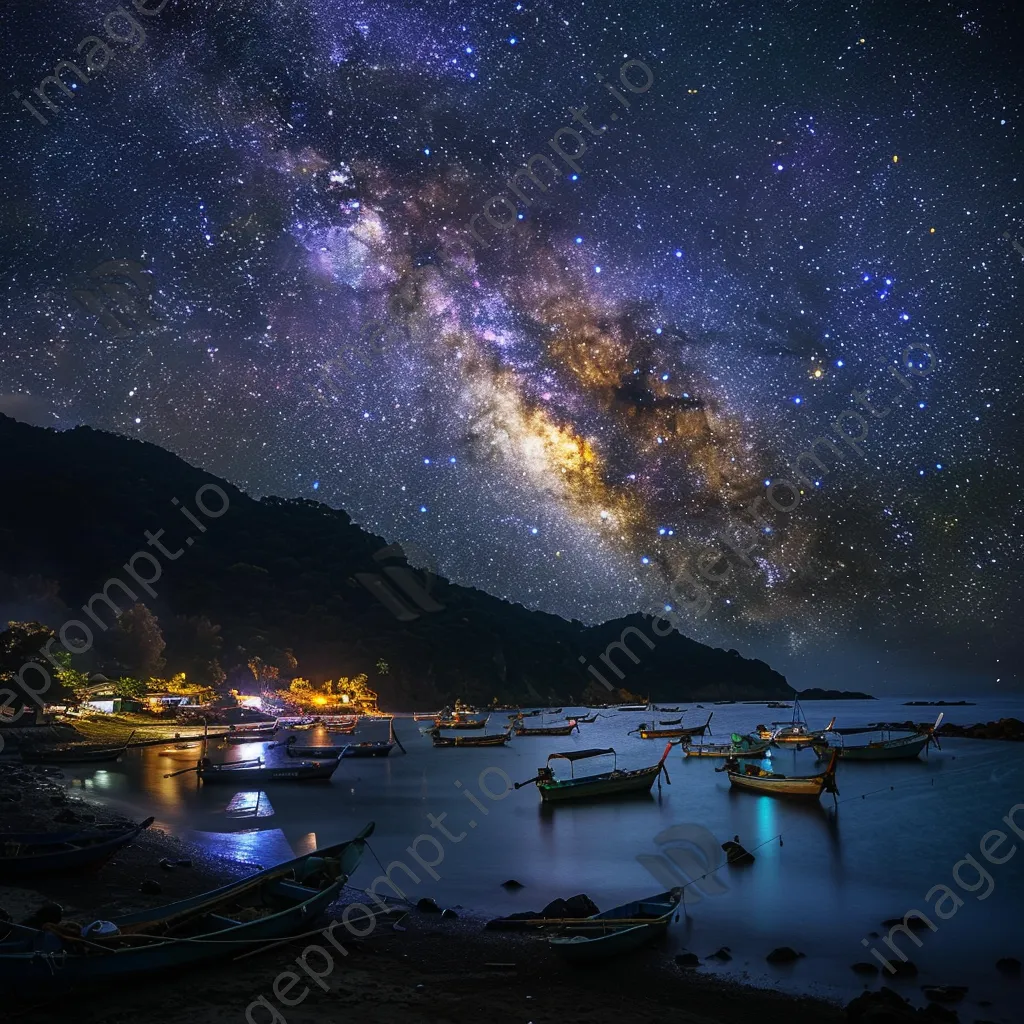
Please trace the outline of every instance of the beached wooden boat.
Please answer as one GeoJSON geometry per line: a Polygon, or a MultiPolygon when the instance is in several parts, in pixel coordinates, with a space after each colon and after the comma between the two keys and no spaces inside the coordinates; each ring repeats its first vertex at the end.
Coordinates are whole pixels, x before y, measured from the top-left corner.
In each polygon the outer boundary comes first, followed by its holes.
{"type": "Polygon", "coordinates": [[[99,866],[132,841],[153,823],[154,818],[150,817],[137,825],[97,825],[77,830],[48,833],[0,833],[0,880],[7,884],[13,879],[26,876],[76,871],[99,866]]]}
{"type": "Polygon", "coordinates": [[[308,931],[310,926],[336,899],[361,860],[366,843],[373,830],[372,822],[350,841],[321,849],[208,893],[113,920],[117,933],[80,936],[71,925],[51,926],[46,931],[5,923],[0,928],[8,931],[7,941],[0,941],[0,983],[8,992],[35,983],[45,992],[85,984],[107,985],[137,979],[158,971],[180,969],[215,958],[247,952],[285,937],[308,931]]]}
{"type": "Polygon", "coordinates": [[[731,738],[731,742],[719,744],[701,744],[692,746],[686,743],[682,743],[682,752],[684,757],[739,758],[739,759],[761,757],[770,747],[770,742],[757,740],[749,736],[742,736],[734,733],[731,738]]]}
{"type": "Polygon", "coordinates": [[[516,790],[535,782],[544,802],[561,802],[590,799],[596,799],[648,792],[662,773],[670,783],[665,763],[672,744],[668,743],[659,762],[653,766],[630,770],[617,770],[617,754],[613,748],[577,750],[549,755],[545,767],[540,768],[535,778],[513,785],[516,790]],[[573,776],[575,761],[588,759],[607,754],[613,755],[613,770],[577,779],[573,776]],[[563,759],[570,762],[572,776],[567,780],[556,780],[550,762],[557,759],[563,759]]]}
{"type": "Polygon", "coordinates": [[[715,712],[711,712],[703,725],[690,727],[674,726],[667,728],[648,728],[645,723],[641,724],[636,731],[642,739],[686,738],[698,735],[702,736],[710,730],[710,722],[715,712]]]}
{"type": "Polygon", "coordinates": [[[623,955],[664,936],[673,917],[677,915],[682,890],[676,889],[642,900],[634,901],[576,922],[567,923],[561,934],[549,937],[549,944],[567,961],[573,963],[586,963],[623,955]]]}
{"type": "MultiPolygon", "coordinates": [[[[835,752],[842,761],[876,761],[909,760],[917,758],[933,742],[941,749],[938,739],[935,733],[944,715],[940,714],[933,726],[922,728],[905,736],[894,738],[889,737],[863,745],[846,746],[844,741],[838,746],[833,746],[823,743],[814,743],[814,749],[819,758],[823,760],[835,752]]],[[[871,727],[834,730],[836,734],[842,736],[868,732],[889,732],[871,727]]]]}
{"type": "Polygon", "coordinates": [[[23,763],[48,764],[99,763],[114,762],[120,759],[127,751],[129,743],[134,735],[134,730],[124,744],[116,746],[91,744],[71,745],[49,748],[43,747],[27,748],[20,750],[23,763]]]}
{"type": "Polygon", "coordinates": [[[765,795],[809,798],[818,799],[824,790],[832,793],[835,799],[839,793],[835,779],[837,757],[834,751],[824,771],[813,776],[789,776],[769,771],[751,763],[742,768],[737,762],[729,763],[716,771],[726,770],[731,787],[765,795]]]}
{"type": "Polygon", "coordinates": [[[578,725],[576,719],[569,719],[566,725],[529,727],[519,720],[512,724],[517,736],[569,736],[574,730],[578,731],[578,725]]]}
{"type": "Polygon", "coordinates": [[[502,746],[508,743],[511,737],[511,725],[503,733],[481,736],[462,736],[446,737],[441,735],[439,730],[435,729],[432,733],[432,746],[437,747],[469,747],[502,746]]]}

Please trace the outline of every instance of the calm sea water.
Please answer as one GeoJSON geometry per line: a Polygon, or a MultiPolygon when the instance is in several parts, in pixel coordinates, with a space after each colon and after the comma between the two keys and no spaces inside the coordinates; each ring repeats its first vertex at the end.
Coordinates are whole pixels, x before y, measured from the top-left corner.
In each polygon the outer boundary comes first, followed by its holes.
{"type": "MultiPolygon", "coordinates": [[[[930,915],[938,930],[918,932],[921,948],[903,936],[897,941],[922,971],[917,979],[889,984],[919,1002],[921,984],[969,984],[966,1017],[1017,1020],[1020,984],[1000,979],[993,967],[999,956],[1024,957],[1024,851],[995,866],[979,855],[983,835],[999,828],[1024,845],[1000,820],[1024,797],[1024,745],[951,738],[916,763],[840,764],[838,808],[828,794],[812,806],[731,791],[716,759],[684,760],[674,747],[667,764],[672,782],[645,799],[542,809],[535,786],[502,795],[506,782],[530,779],[550,753],[577,748],[615,747],[620,768],[655,764],[665,744],[628,735],[638,724],[684,713],[610,712],[570,738],[516,738],[505,748],[434,749],[410,718],[394,723],[408,755],[343,762],[330,784],[278,785],[260,793],[197,785],[194,774],[165,780],[164,773],[189,764],[196,751],[165,754],[165,746],[137,750],[115,767],[68,769],[67,776],[90,797],[138,815],[155,814],[160,825],[222,857],[268,866],[315,847],[348,838],[368,820],[377,822],[372,847],[384,865],[400,859],[418,875],[418,884],[399,868],[393,874],[407,894],[494,915],[541,908],[552,898],[585,892],[603,909],[701,875],[723,841],[736,834],[757,859],[751,868],[725,867],[687,887],[687,917],[673,928],[670,950],[689,949],[702,957],[727,944],[734,961],[706,968],[760,984],[847,998],[863,987],[848,965],[873,958],[860,941],[915,906],[930,915]],[[948,921],[937,918],[923,897],[939,884],[948,885],[965,902],[948,921]],[[953,880],[953,867],[970,853],[991,876],[971,894],[953,880]],[[769,968],[763,956],[777,945],[789,945],[807,955],[790,968],[769,968]],[[407,851],[421,834],[439,839],[443,860],[427,839],[416,846],[425,861],[438,860],[432,879],[407,851]],[[431,827],[427,815],[439,819],[457,843],[431,827]],[[500,884],[512,877],[525,887],[509,893],[500,884]]],[[[872,701],[810,702],[804,707],[811,727],[822,727],[834,713],[847,726],[883,720],[933,720],[939,709],[904,707],[900,698],[872,701]]],[[[739,704],[713,707],[712,739],[719,741],[791,712],[739,704]]],[[[1024,700],[979,701],[976,706],[944,709],[947,721],[966,724],[1006,717],[1024,718],[1024,700]]],[[[788,774],[810,774],[817,768],[810,750],[774,752],[775,768],[788,774]]],[[[215,761],[255,756],[264,744],[212,749],[215,761]]],[[[386,725],[364,722],[358,738],[385,738],[386,725]]],[[[370,860],[353,880],[366,887],[381,870],[370,860]]],[[[700,723],[712,707],[689,706],[683,724],[700,723]]],[[[609,759],[577,763],[577,774],[610,768],[609,759]]],[[[978,884],[977,871],[961,867],[964,887],[978,884]]],[[[503,713],[493,716],[488,731],[507,724],[503,713]]],[[[324,734],[305,732],[310,742],[323,742],[324,734]]]]}

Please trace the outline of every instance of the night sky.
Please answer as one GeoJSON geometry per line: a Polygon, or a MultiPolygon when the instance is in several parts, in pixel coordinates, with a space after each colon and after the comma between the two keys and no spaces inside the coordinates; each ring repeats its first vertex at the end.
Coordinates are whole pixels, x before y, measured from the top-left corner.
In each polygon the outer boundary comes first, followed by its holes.
{"type": "Polygon", "coordinates": [[[428,550],[443,575],[526,605],[591,622],[639,610],[670,615],[686,635],[768,660],[797,684],[881,690],[1020,688],[1021,285],[1024,280],[1024,166],[1020,4],[872,3],[349,2],[345,0],[136,1],[150,12],[105,19],[115,2],[7,2],[0,12],[6,46],[0,220],[0,412],[61,429],[84,423],[158,444],[254,493],[314,498],[344,509],[369,530],[428,550]],[[70,96],[43,81],[61,60],[70,96]],[[509,178],[535,153],[536,181],[509,178]]]}

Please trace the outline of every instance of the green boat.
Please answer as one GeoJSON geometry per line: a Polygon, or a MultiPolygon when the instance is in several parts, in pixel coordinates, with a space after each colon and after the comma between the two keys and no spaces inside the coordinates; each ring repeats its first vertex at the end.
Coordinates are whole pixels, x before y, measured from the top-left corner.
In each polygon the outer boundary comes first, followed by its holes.
{"type": "Polygon", "coordinates": [[[617,770],[617,754],[613,748],[577,750],[549,755],[546,766],[537,770],[538,774],[533,779],[515,784],[515,790],[535,782],[544,803],[596,799],[649,792],[655,780],[664,774],[667,782],[671,783],[664,763],[673,744],[668,743],[659,762],[653,766],[630,770],[617,770]],[[574,775],[574,762],[608,754],[613,755],[613,770],[576,779],[574,775]],[[571,779],[556,780],[550,762],[557,759],[569,760],[571,767],[571,779]]]}
{"type": "Polygon", "coordinates": [[[628,903],[567,925],[563,933],[549,938],[549,944],[566,960],[572,963],[586,963],[622,955],[641,947],[665,935],[673,915],[677,915],[681,892],[679,888],[646,899],[628,903]]]}
{"type": "Polygon", "coordinates": [[[752,758],[759,757],[770,748],[770,742],[759,740],[754,737],[740,735],[733,732],[730,743],[716,744],[702,744],[694,746],[683,743],[682,752],[684,757],[741,758],[752,758]]]}

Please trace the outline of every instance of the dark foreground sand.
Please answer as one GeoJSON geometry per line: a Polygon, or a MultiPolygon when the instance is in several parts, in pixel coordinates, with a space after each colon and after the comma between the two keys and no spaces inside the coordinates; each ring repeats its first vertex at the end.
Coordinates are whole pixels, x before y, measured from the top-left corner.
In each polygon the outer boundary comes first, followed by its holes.
{"type": "MultiPolygon", "coordinates": [[[[319,934],[167,977],[149,978],[136,985],[53,997],[44,992],[5,992],[3,1019],[44,1024],[135,1024],[212,1024],[229,1021],[252,1024],[334,1024],[347,1021],[387,1024],[514,1022],[541,1024],[622,1024],[633,1021],[692,1024],[828,1024],[853,1019],[835,1005],[725,983],[679,967],[656,948],[593,968],[572,968],[561,963],[540,939],[504,932],[483,932],[481,922],[462,913],[458,920],[413,910],[399,922],[400,912],[385,916],[366,939],[355,939],[339,926],[334,933],[349,955],[335,951],[319,934]],[[315,953],[309,955],[311,969],[324,975],[322,988],[306,975],[285,996],[294,1001],[309,986],[304,1001],[289,1008],[272,991],[281,972],[296,969],[295,959],[313,942],[333,952],[334,969],[315,953]]],[[[63,906],[65,919],[86,922],[164,903],[209,890],[252,869],[205,859],[172,837],[152,829],[97,872],[84,877],[41,879],[32,888],[0,886],[0,906],[16,922],[49,900],[63,906]],[[160,883],[160,894],[142,895],[139,887],[144,878],[160,883]],[[191,860],[191,866],[160,867],[162,858],[191,860]]],[[[66,827],[53,822],[54,815],[69,812],[82,819],[94,813],[109,821],[110,814],[67,797],[58,779],[0,765],[0,831],[66,827]]],[[[346,889],[346,901],[357,902],[361,893],[346,889]]],[[[332,908],[332,917],[340,917],[341,905],[332,908]]]]}

